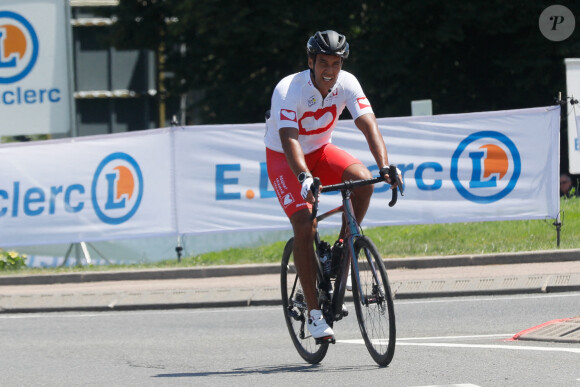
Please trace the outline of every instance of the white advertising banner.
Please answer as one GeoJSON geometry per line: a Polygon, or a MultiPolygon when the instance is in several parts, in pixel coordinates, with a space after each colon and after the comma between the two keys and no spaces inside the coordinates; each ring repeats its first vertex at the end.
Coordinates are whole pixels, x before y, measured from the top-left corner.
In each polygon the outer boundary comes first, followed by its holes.
{"type": "MultiPolygon", "coordinates": [[[[290,224],[278,202],[267,176],[263,139],[265,124],[194,126],[42,142],[0,145],[0,247],[136,238],[141,237],[260,230],[289,230],[290,224]]],[[[378,124],[388,146],[390,160],[402,170],[405,182],[405,194],[393,208],[388,208],[391,192],[385,184],[377,185],[363,226],[557,218],[559,210],[559,106],[519,110],[451,115],[378,119],[378,124]]],[[[335,144],[356,156],[378,176],[378,171],[363,136],[351,120],[339,122],[332,139],[335,144]]],[[[320,211],[328,210],[340,205],[340,194],[322,195],[320,211]]],[[[320,227],[337,227],[342,219],[338,216],[323,221],[320,227]]]]}
{"type": "MultiPolygon", "coordinates": [[[[402,170],[405,182],[405,195],[394,208],[387,208],[391,190],[385,185],[377,186],[368,212],[364,222],[365,226],[550,218],[556,218],[559,210],[558,178],[559,150],[559,106],[520,110],[469,114],[378,119],[379,125],[388,147],[390,160],[402,170]]],[[[250,125],[189,127],[176,132],[177,181],[178,227],[182,234],[237,230],[260,230],[289,228],[289,223],[280,206],[267,177],[263,142],[264,124],[250,125]]],[[[377,175],[377,169],[364,138],[351,121],[340,121],[334,133],[333,143],[355,155],[377,175]]],[[[323,195],[320,210],[334,208],[340,204],[340,195],[323,195]]],[[[324,222],[328,227],[340,224],[340,216],[324,222]]]]}
{"type": "MultiPolygon", "coordinates": [[[[567,119],[568,127],[567,133],[568,135],[568,149],[569,171],[570,174],[580,174],[580,148],[579,144],[580,134],[580,125],[577,124],[580,120],[580,104],[576,104],[572,105],[568,99],[568,121],[567,119]]],[[[567,97],[580,101],[580,59],[565,59],[566,71],[567,97]]]]}
{"type": "Polygon", "coordinates": [[[26,245],[121,239],[160,235],[176,234],[174,211],[171,141],[169,130],[152,130],[133,135],[98,136],[30,143],[1,145],[0,151],[0,246],[26,245]]]}
{"type": "Polygon", "coordinates": [[[69,47],[70,20],[67,14],[68,1],[58,0],[1,0],[0,5],[0,118],[0,136],[8,136],[53,133],[66,133],[71,130],[72,88],[70,84],[72,69],[70,68],[69,47]]]}

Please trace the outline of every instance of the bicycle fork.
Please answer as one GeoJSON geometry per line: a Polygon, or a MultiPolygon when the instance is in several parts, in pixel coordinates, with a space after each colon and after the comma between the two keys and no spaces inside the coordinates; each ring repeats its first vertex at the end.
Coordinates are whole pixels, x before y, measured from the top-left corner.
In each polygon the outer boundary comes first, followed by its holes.
{"type": "MultiPolygon", "coordinates": [[[[346,264],[341,267],[341,283],[346,284],[346,280],[349,267],[352,261],[351,276],[355,277],[355,281],[357,288],[356,290],[360,296],[360,301],[365,307],[372,303],[382,303],[384,299],[384,295],[381,290],[379,277],[373,260],[367,251],[364,252],[374,281],[371,297],[362,289],[362,283],[360,279],[360,269],[357,254],[356,256],[355,245],[356,239],[363,234],[359,229],[355,220],[354,211],[350,197],[351,193],[342,191],[345,206],[345,215],[347,226],[347,243],[348,247],[347,256],[344,260],[346,264]]],[[[342,295],[344,295],[345,284],[340,290],[342,295]]]]}

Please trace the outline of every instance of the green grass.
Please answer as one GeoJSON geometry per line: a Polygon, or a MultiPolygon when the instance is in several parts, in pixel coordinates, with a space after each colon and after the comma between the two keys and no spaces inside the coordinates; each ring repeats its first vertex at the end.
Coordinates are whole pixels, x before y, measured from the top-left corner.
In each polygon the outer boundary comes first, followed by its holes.
{"type": "MultiPolygon", "coordinates": [[[[524,221],[512,221],[396,226],[367,229],[365,233],[374,241],[384,258],[453,255],[545,250],[557,249],[556,230],[552,220],[526,220],[524,221]]],[[[148,264],[49,269],[27,269],[10,272],[14,274],[81,271],[86,270],[105,270],[188,267],[196,266],[262,263],[276,263],[280,261],[285,242],[278,242],[254,248],[235,248],[183,258],[181,264],[175,259],[148,264]]],[[[580,248],[580,198],[561,200],[562,222],[561,240],[560,249],[580,248]]],[[[337,238],[336,234],[322,237],[331,243],[337,238]]]]}
{"type": "MultiPolygon", "coordinates": [[[[373,240],[384,258],[496,253],[501,252],[531,251],[557,249],[557,236],[556,229],[551,220],[526,220],[524,221],[508,221],[419,225],[380,227],[365,230],[365,234],[373,240]]],[[[244,263],[279,263],[285,242],[278,242],[273,244],[249,249],[233,249],[200,255],[186,259],[187,264],[198,265],[206,265],[244,263]]],[[[580,248],[580,197],[561,201],[561,209],[564,213],[560,249],[580,248]]],[[[336,238],[336,234],[323,238],[332,243],[336,238]]]]}

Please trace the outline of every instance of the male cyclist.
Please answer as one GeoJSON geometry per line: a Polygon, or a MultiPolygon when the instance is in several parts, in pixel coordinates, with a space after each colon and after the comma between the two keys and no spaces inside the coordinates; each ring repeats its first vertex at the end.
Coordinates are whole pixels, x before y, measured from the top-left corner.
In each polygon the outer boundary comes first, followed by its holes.
{"type": "MultiPolygon", "coordinates": [[[[314,247],[314,225],[310,217],[314,198],[311,188],[314,176],[319,177],[323,185],[337,184],[344,181],[372,178],[371,173],[359,160],[331,143],[332,132],[342,111],[347,107],[357,127],[364,135],[381,174],[391,183],[388,177],[388,158],[385,144],[380,132],[372,109],[356,77],[342,69],[343,60],[349,56],[349,46],[344,35],[330,30],[315,33],[307,42],[308,65],[309,69],[286,77],[279,82],[273,93],[265,138],[268,175],[280,203],[291,222],[294,233],[294,243],[293,252],[295,265],[309,310],[308,329],[314,338],[332,338],[334,334],[322,315],[316,295],[316,267],[314,247]]],[[[355,190],[352,199],[355,215],[359,223],[363,220],[369,205],[373,189],[370,185],[355,190]]],[[[396,181],[390,186],[395,189],[396,181]]]]}

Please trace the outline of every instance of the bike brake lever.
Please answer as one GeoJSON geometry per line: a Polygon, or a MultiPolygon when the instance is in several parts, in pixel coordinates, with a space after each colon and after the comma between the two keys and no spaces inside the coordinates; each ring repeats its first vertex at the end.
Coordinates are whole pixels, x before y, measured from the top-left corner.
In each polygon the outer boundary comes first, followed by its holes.
{"type": "Polygon", "coordinates": [[[397,167],[393,164],[389,165],[389,170],[388,174],[391,182],[395,181],[397,182],[397,186],[396,188],[392,190],[392,198],[390,202],[388,203],[389,207],[393,207],[396,203],[398,198],[398,193],[397,188],[400,192],[402,197],[403,195],[403,185],[401,180],[397,172],[397,167]]]}
{"type": "Polygon", "coordinates": [[[321,183],[319,178],[315,176],[313,184],[312,183],[311,190],[314,196],[315,201],[314,201],[312,209],[311,220],[313,220],[316,218],[318,209],[318,202],[319,204],[318,196],[320,188],[321,183]]]}

